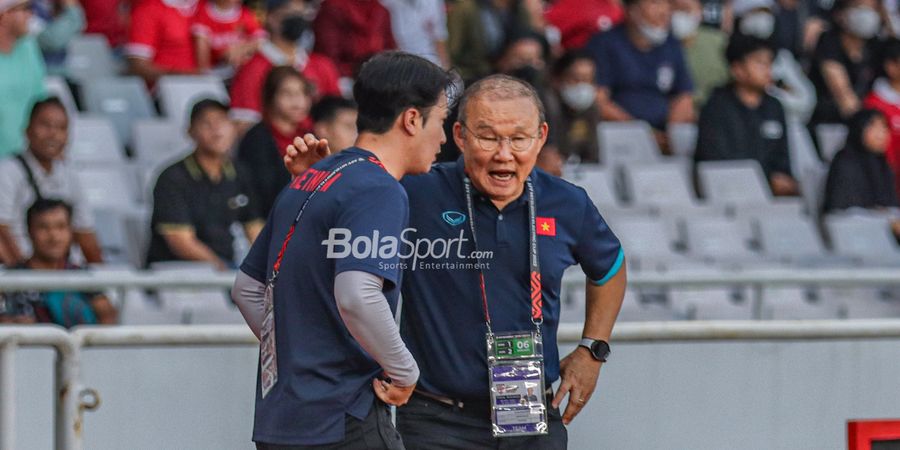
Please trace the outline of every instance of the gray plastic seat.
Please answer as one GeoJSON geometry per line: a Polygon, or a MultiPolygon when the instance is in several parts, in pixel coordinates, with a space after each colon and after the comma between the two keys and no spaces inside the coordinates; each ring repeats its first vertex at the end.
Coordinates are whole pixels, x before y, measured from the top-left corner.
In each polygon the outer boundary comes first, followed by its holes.
{"type": "Polygon", "coordinates": [[[633,204],[672,207],[686,207],[698,205],[698,201],[693,192],[688,173],[688,169],[684,164],[677,162],[661,162],[653,164],[627,166],[623,168],[624,184],[628,197],[633,204]]]}
{"type": "Polygon", "coordinates": [[[69,146],[66,152],[66,160],[79,165],[96,163],[107,164],[124,163],[126,159],[124,149],[119,138],[112,124],[106,117],[81,115],[73,119],[70,123],[70,134],[69,146]]]}
{"type": "Polygon", "coordinates": [[[134,156],[145,165],[153,165],[163,162],[173,160],[186,155],[192,151],[193,143],[186,134],[186,129],[171,121],[163,119],[147,119],[134,122],[132,132],[131,148],[134,152],[134,156]]]}
{"type": "Polygon", "coordinates": [[[116,75],[118,68],[106,37],[99,34],[86,34],[77,36],[70,41],[67,47],[67,54],[65,64],[65,69],[68,77],[79,84],[95,79],[112,77],[116,75]]]}
{"type": "Polygon", "coordinates": [[[668,126],[667,132],[670,148],[673,155],[692,158],[695,152],[698,138],[698,129],[696,124],[692,123],[675,123],[668,126]]]}
{"type": "Polygon", "coordinates": [[[697,169],[701,187],[704,197],[710,202],[715,204],[734,205],[763,204],[772,202],[772,195],[768,183],[758,162],[754,160],[730,160],[728,161],[706,161],[698,163],[697,169]]]}
{"type": "Polygon", "coordinates": [[[153,118],[156,114],[152,101],[143,80],[137,77],[120,77],[116,78],[101,78],[86,80],[82,85],[82,103],[88,113],[101,114],[109,119],[113,124],[122,142],[131,142],[132,124],[137,120],[153,118]]]}
{"type": "Polygon", "coordinates": [[[753,237],[752,228],[748,222],[744,221],[720,217],[692,217],[685,219],[686,244],[689,255],[706,260],[711,260],[725,262],[750,262],[760,260],[760,255],[749,248],[753,237]]]}
{"type": "Polygon", "coordinates": [[[857,258],[869,265],[900,266],[900,249],[890,229],[890,219],[886,215],[867,213],[850,213],[841,214],[832,214],[825,217],[825,225],[830,237],[832,246],[836,254],[857,258]]]}
{"type": "Polygon", "coordinates": [[[225,103],[229,103],[229,96],[222,80],[214,76],[207,76],[169,75],[160,78],[157,85],[157,92],[160,102],[160,106],[164,116],[185,130],[188,123],[190,110],[195,103],[206,98],[216,99],[225,103]]]}
{"type": "Polygon", "coordinates": [[[754,318],[753,307],[753,302],[749,293],[745,288],[733,287],[723,287],[719,288],[673,288],[669,290],[668,297],[673,309],[679,316],[689,320],[750,320],[754,318]]]}
{"type": "Polygon", "coordinates": [[[48,95],[57,97],[63,104],[70,119],[77,117],[80,114],[70,88],[65,79],[59,76],[47,76],[44,80],[44,84],[47,91],[48,95]]]}
{"type": "Polygon", "coordinates": [[[819,300],[815,291],[799,287],[779,287],[777,288],[764,288],[763,297],[762,318],[772,320],[820,320],[837,319],[842,315],[836,304],[819,300]]]}
{"type": "Polygon", "coordinates": [[[824,160],[830,162],[838,151],[844,147],[848,133],[848,129],[846,125],[838,123],[833,124],[821,124],[817,125],[815,130],[821,151],[822,156],[824,160]]]}
{"type": "Polygon", "coordinates": [[[774,258],[790,261],[799,261],[807,259],[825,258],[828,254],[817,228],[811,220],[802,217],[780,216],[770,216],[758,217],[757,223],[759,234],[761,251],[764,255],[774,258]]]}
{"type": "Polygon", "coordinates": [[[96,165],[80,167],[76,172],[80,184],[84,192],[88,204],[94,209],[103,209],[133,211],[136,207],[135,182],[132,167],[122,164],[120,165],[96,165]]]}
{"type": "Polygon", "coordinates": [[[598,133],[601,156],[600,160],[607,166],[614,167],[637,163],[651,163],[659,161],[661,156],[658,146],[654,138],[651,127],[644,121],[632,121],[630,122],[601,122],[598,126],[598,133]]]}
{"type": "Polygon", "coordinates": [[[622,204],[617,193],[615,179],[612,171],[606,168],[597,167],[593,167],[587,170],[581,170],[570,181],[575,184],[580,186],[585,189],[593,202],[597,205],[609,205],[618,206],[622,204]]]}

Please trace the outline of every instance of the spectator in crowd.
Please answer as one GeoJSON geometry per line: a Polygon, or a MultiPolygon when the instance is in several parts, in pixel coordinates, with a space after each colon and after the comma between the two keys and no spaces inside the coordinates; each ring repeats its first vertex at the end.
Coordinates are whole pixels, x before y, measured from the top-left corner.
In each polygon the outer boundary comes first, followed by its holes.
{"type": "Polygon", "coordinates": [[[233,70],[247,62],[257,50],[266,33],[250,9],[242,5],[240,0],[207,0],[201,4],[193,18],[192,33],[194,37],[198,68],[202,73],[214,68],[223,68],[223,74],[229,78],[233,74],[233,70]]]}
{"type": "Polygon", "coordinates": [[[872,46],[875,38],[881,28],[881,19],[877,10],[877,0],[837,0],[831,12],[832,18],[836,27],[822,34],[812,58],[810,77],[816,88],[819,99],[811,120],[811,126],[824,123],[839,123],[852,116],[860,107],[863,96],[868,92],[875,77],[872,46]]]}
{"type": "Polygon", "coordinates": [[[779,24],[775,11],[777,7],[773,0],[733,0],[733,13],[735,17],[735,35],[748,36],[768,41],[777,52],[772,68],[773,83],[769,88],[769,93],[778,99],[784,108],[788,118],[804,124],[808,121],[816,105],[816,94],[814,86],[804,73],[799,63],[789,49],[778,47],[779,24]]]}
{"type": "Polygon", "coordinates": [[[33,0],[32,5],[34,19],[32,26],[32,34],[36,31],[39,45],[43,53],[48,73],[52,75],[65,75],[65,68],[66,50],[69,43],[73,38],[81,34],[86,25],[84,12],[77,0],[33,0]]]}
{"type": "Polygon", "coordinates": [[[284,167],[282,158],[286,149],[295,136],[303,136],[311,130],[309,115],[311,105],[310,84],[295,68],[284,66],[271,70],[266,78],[262,93],[263,119],[248,131],[240,143],[236,157],[248,170],[253,194],[258,203],[262,217],[267,217],[270,209],[279,193],[290,180],[291,176],[284,167]]]}
{"type": "Polygon", "coordinates": [[[497,72],[515,77],[525,81],[532,85],[543,96],[547,93],[548,81],[545,75],[547,67],[546,61],[549,53],[549,46],[541,34],[531,31],[524,31],[520,33],[513,33],[501,53],[496,66],[497,72]]]}
{"type": "Polygon", "coordinates": [[[176,74],[197,74],[197,63],[191,33],[191,20],[197,9],[197,0],[141,0],[135,4],[131,17],[129,38],[124,50],[127,57],[130,72],[144,79],[152,87],[161,76],[176,74]]]}
{"type": "Polygon", "coordinates": [[[118,47],[126,43],[128,38],[128,26],[130,19],[131,0],[80,0],[85,13],[86,21],[85,33],[92,34],[101,34],[106,37],[111,47],[118,47]]]}
{"type": "MultiPolygon", "coordinates": [[[[335,62],[342,77],[354,78],[360,65],[373,55],[380,52],[397,48],[392,29],[390,12],[377,0],[324,0],[314,23],[315,37],[315,51],[327,56],[335,62]]],[[[402,26],[411,26],[408,22],[402,26]]]]}
{"type": "MultiPolygon", "coordinates": [[[[823,208],[826,213],[852,208],[861,208],[881,211],[890,208],[900,208],[893,174],[885,159],[885,154],[890,138],[890,131],[885,117],[881,112],[871,109],[863,109],[854,115],[849,122],[849,130],[846,146],[837,153],[831,164],[827,178],[823,208]]],[[[900,238],[900,219],[895,219],[891,222],[894,233],[900,238]]]]}
{"type": "Polygon", "coordinates": [[[231,88],[231,115],[239,124],[239,129],[242,133],[262,118],[263,110],[261,95],[265,79],[274,66],[290,66],[301,72],[314,92],[313,97],[318,98],[325,95],[341,95],[338,72],[332,60],[327,56],[317,53],[309,53],[297,42],[310,31],[310,23],[316,12],[312,1],[302,0],[267,0],[268,11],[265,22],[270,38],[261,44],[260,48],[250,61],[240,68],[234,77],[231,88]]]}
{"type": "Polygon", "coordinates": [[[865,107],[879,110],[886,118],[891,134],[890,140],[885,153],[888,164],[892,167],[897,185],[897,192],[900,196],[900,40],[892,38],[884,43],[881,53],[882,57],[882,69],[885,75],[875,81],[872,92],[867,96],[864,103],[865,107]]]}
{"type": "MultiPolygon", "coordinates": [[[[51,323],[69,328],[76,325],[87,324],[115,324],[117,320],[117,311],[108,299],[101,293],[61,291],[39,292],[35,290],[0,294],[0,323],[51,323]]],[[[73,238],[72,220],[73,214],[71,206],[63,201],[55,199],[40,199],[27,209],[27,225],[33,251],[30,258],[14,268],[26,270],[81,270],[78,266],[71,264],[68,257],[73,238]]]]}
{"type": "Polygon", "coordinates": [[[382,4],[389,10],[393,36],[399,49],[425,58],[436,64],[446,68],[450,66],[449,57],[447,51],[447,41],[448,37],[446,11],[446,6],[444,0],[381,0],[382,4]]]}
{"type": "Polygon", "coordinates": [[[726,52],[732,78],[730,83],[715,90],[701,112],[698,128],[698,141],[695,154],[695,161],[752,159],[759,162],[769,182],[773,194],[779,196],[799,195],[799,187],[791,172],[787,140],[787,127],[784,110],[779,101],[767,93],[767,88],[772,84],[771,69],[774,53],[768,42],[755,38],[737,35],[731,39],[726,52]]]}
{"type": "Polygon", "coordinates": [[[29,21],[32,15],[28,0],[0,0],[0,158],[21,152],[23,145],[22,133],[25,127],[28,112],[35,101],[39,100],[45,93],[43,82],[45,74],[45,67],[36,40],[28,35],[29,21]]]}
{"type": "Polygon", "coordinates": [[[550,168],[551,173],[561,171],[557,167],[564,161],[572,157],[579,162],[598,163],[599,147],[597,129],[600,119],[600,113],[596,103],[596,66],[592,58],[585,51],[573,50],[565,53],[555,64],[552,71],[552,94],[548,96],[545,104],[551,134],[555,136],[555,152],[545,147],[539,156],[538,165],[542,168],[550,168]]]}
{"type": "Polygon", "coordinates": [[[732,32],[733,13],[731,7],[732,2],[729,0],[701,0],[703,13],[702,18],[702,24],[709,27],[719,29],[727,34],[732,32]]]}
{"type": "Polygon", "coordinates": [[[154,202],[151,220],[151,239],[147,259],[148,263],[177,260],[209,262],[219,269],[235,267],[234,242],[230,227],[237,222],[242,224],[248,240],[252,243],[262,228],[263,216],[259,214],[247,172],[229,160],[228,155],[236,140],[236,130],[228,115],[228,107],[216,100],[204,99],[195,104],[191,111],[189,133],[196,146],[195,152],[164,170],[160,175],[153,191],[154,202]]]}
{"type": "Polygon", "coordinates": [[[357,106],[353,101],[340,97],[330,96],[322,99],[312,107],[310,114],[313,122],[313,134],[319,138],[327,140],[330,147],[338,151],[352,147],[358,135],[356,123],[357,119],[357,106]]]}
{"type": "Polygon", "coordinates": [[[672,33],[681,43],[688,69],[695,88],[694,93],[694,109],[698,110],[704,105],[712,90],[728,80],[728,67],[724,57],[725,48],[727,44],[727,36],[721,30],[710,27],[701,27],[702,15],[702,8],[699,0],[673,0],[672,5],[673,10],[671,19],[672,33]]]}
{"type": "Polygon", "coordinates": [[[773,37],[777,48],[789,51],[795,59],[799,59],[804,56],[803,41],[803,28],[811,13],[808,3],[801,0],[776,0],[776,6],[774,11],[775,17],[775,28],[773,37]]]}
{"type": "Polygon", "coordinates": [[[670,33],[670,0],[626,0],[626,22],[608,32],[597,35],[586,46],[597,64],[598,102],[603,119],[613,121],[644,120],[656,129],[656,138],[663,151],[667,151],[667,140],[665,132],[669,123],[691,122],[695,121],[692,97],[693,87],[680,44],[670,33]]]}
{"type": "Polygon", "coordinates": [[[69,136],[67,112],[59,99],[54,97],[36,103],[32,109],[26,133],[29,145],[23,154],[0,162],[0,241],[4,242],[9,258],[4,263],[9,266],[19,263],[29,251],[25,212],[29,205],[42,198],[57,198],[65,201],[74,208],[71,223],[74,233],[74,239],[88,263],[102,262],[101,251],[93,227],[93,216],[73,167],[63,162],[63,155],[69,136]]]}
{"type": "Polygon", "coordinates": [[[624,11],[620,2],[612,0],[558,0],[549,6],[545,14],[545,18],[549,25],[557,29],[560,34],[562,46],[567,49],[581,48],[586,44],[592,35],[610,30],[624,20],[624,11]]]}
{"type": "Polygon", "coordinates": [[[493,66],[513,35],[520,35],[528,31],[534,31],[535,27],[530,18],[529,12],[522,2],[513,0],[459,0],[448,11],[448,49],[451,62],[467,85],[492,73],[493,66]]]}

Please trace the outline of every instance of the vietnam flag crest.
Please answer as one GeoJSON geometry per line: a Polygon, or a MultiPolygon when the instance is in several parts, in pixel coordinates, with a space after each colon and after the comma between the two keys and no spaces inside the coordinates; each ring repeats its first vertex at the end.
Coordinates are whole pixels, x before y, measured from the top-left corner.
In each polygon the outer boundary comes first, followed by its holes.
{"type": "Polygon", "coordinates": [[[536,217],[536,232],[538,235],[551,236],[556,236],[556,231],[555,218],[551,217],[536,217]]]}

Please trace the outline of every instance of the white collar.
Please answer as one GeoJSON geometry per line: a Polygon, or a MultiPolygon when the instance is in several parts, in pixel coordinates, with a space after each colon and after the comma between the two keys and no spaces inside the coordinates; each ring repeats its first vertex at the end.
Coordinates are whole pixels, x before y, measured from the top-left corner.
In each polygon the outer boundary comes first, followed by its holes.
{"type": "Polygon", "coordinates": [[[238,6],[224,10],[219,8],[212,2],[208,2],[206,5],[206,10],[210,17],[219,22],[225,23],[237,21],[240,18],[242,10],[240,6],[238,6]]]}
{"type": "MultiPolygon", "coordinates": [[[[273,43],[269,40],[265,40],[260,47],[260,51],[267,60],[275,66],[288,65],[288,59],[280,49],[273,43]]],[[[308,63],[309,57],[307,53],[300,45],[296,46],[293,66],[299,71],[303,71],[308,63]]]]}
{"type": "Polygon", "coordinates": [[[883,100],[894,105],[900,106],[900,92],[893,89],[888,81],[884,78],[878,78],[873,85],[873,90],[875,94],[883,100]]]}

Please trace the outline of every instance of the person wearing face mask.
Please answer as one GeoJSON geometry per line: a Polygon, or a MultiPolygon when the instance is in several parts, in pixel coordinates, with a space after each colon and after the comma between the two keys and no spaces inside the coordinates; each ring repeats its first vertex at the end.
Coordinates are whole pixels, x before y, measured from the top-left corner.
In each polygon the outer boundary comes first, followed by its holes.
{"type": "MultiPolygon", "coordinates": [[[[596,130],[600,120],[600,114],[596,102],[596,64],[586,52],[574,49],[562,55],[552,68],[551,85],[552,89],[545,102],[551,137],[557,149],[558,158],[564,161],[575,156],[579,162],[598,163],[599,145],[596,130]]],[[[538,164],[542,166],[540,159],[547,157],[548,150],[545,146],[538,164]]]]}
{"type": "Polygon", "coordinates": [[[862,97],[868,92],[875,77],[875,70],[872,47],[875,38],[881,29],[881,20],[877,10],[877,0],[838,0],[833,7],[831,14],[836,27],[821,36],[812,59],[810,77],[816,88],[818,101],[810,123],[811,127],[824,123],[839,123],[853,115],[860,107],[862,97]]]}
{"type": "Polygon", "coordinates": [[[706,26],[701,26],[702,16],[702,7],[699,0],[672,0],[672,33],[681,43],[690,74],[695,86],[694,97],[694,106],[696,110],[700,109],[713,89],[728,80],[728,68],[724,58],[724,51],[727,44],[727,37],[721,30],[706,26]]]}
{"type": "Polygon", "coordinates": [[[496,65],[496,69],[500,73],[516,77],[529,83],[543,95],[546,90],[546,81],[545,72],[547,64],[545,55],[549,53],[549,46],[543,36],[535,32],[526,31],[512,35],[504,48],[496,65]]]}
{"type": "Polygon", "coordinates": [[[771,67],[774,53],[769,42],[751,37],[734,35],[726,50],[732,81],[714,91],[701,112],[698,127],[698,141],[694,157],[696,162],[724,160],[755,160],[759,163],[768,180],[773,194],[779,196],[794,196],[799,194],[798,182],[792,176],[787,140],[787,126],[784,109],[778,100],[766,92],[771,83],[771,67]]]}
{"type": "Polygon", "coordinates": [[[626,0],[626,20],[624,24],[608,32],[595,35],[586,47],[597,65],[598,102],[602,118],[611,121],[643,120],[655,128],[657,140],[665,152],[667,147],[665,131],[669,123],[694,122],[693,86],[680,44],[670,33],[670,0],[626,0]]]}
{"type": "Polygon", "coordinates": [[[309,81],[314,91],[313,98],[315,100],[327,95],[342,95],[338,82],[339,74],[334,62],[327,56],[314,52],[310,53],[300,45],[304,37],[311,34],[310,20],[316,15],[313,1],[299,0],[267,0],[268,11],[265,23],[270,38],[260,43],[260,48],[249,61],[238,70],[233,80],[230,92],[231,100],[231,118],[238,122],[241,133],[257,122],[262,118],[262,99],[260,94],[266,77],[273,67],[286,65],[294,67],[309,81]]]}
{"type": "Polygon", "coordinates": [[[826,182],[825,197],[823,208],[824,213],[832,213],[851,208],[861,208],[883,212],[893,210],[895,217],[890,224],[895,235],[900,240],[900,221],[897,217],[896,211],[900,210],[900,201],[894,187],[894,176],[885,158],[885,152],[889,144],[890,132],[885,116],[881,112],[871,109],[863,109],[855,114],[849,122],[849,132],[845,148],[837,153],[831,164],[826,182]]]}
{"type": "Polygon", "coordinates": [[[789,118],[799,123],[807,123],[816,105],[816,92],[814,86],[804,73],[802,68],[790,50],[778,47],[777,29],[778,22],[774,11],[778,8],[773,0],[734,0],[733,5],[735,20],[735,34],[765,40],[776,50],[776,56],[772,65],[773,84],[768,88],[770,94],[777,98],[782,104],[789,118]]]}

